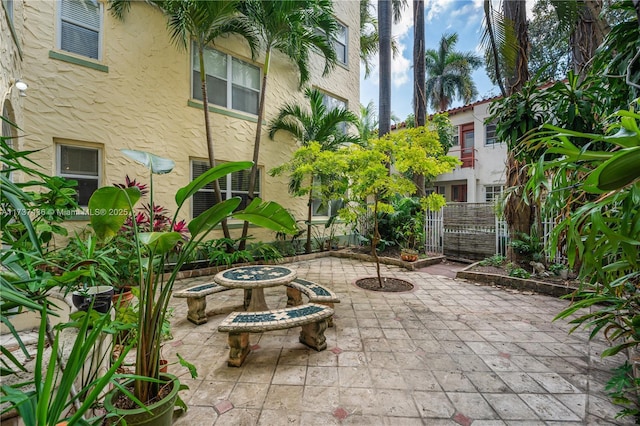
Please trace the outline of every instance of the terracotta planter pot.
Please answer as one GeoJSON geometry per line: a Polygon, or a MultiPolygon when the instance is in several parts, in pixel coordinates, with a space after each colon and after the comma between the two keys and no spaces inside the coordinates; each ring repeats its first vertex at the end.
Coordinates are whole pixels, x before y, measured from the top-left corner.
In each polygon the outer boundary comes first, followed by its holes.
{"type": "Polygon", "coordinates": [[[405,250],[401,251],[401,258],[403,261],[412,262],[418,260],[418,254],[416,251],[412,250],[408,250],[404,251],[405,250]]]}
{"type": "Polygon", "coordinates": [[[123,292],[113,294],[112,298],[112,302],[115,307],[121,307],[125,308],[130,305],[131,301],[134,297],[132,291],[128,290],[123,292]]]}
{"type": "Polygon", "coordinates": [[[160,372],[163,373],[167,373],[168,371],[168,360],[162,359],[160,361],[160,372]]]}

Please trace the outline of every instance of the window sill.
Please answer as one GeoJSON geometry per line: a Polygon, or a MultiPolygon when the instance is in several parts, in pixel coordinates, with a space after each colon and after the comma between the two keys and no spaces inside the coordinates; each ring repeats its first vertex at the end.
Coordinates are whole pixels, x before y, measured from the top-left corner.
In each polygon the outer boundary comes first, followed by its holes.
{"type": "Polygon", "coordinates": [[[107,66],[89,59],[85,59],[74,56],[59,51],[49,50],[49,58],[59,60],[81,66],[97,70],[103,72],[108,72],[109,68],[107,66]]]}
{"type": "MultiPolygon", "coordinates": [[[[216,106],[209,104],[208,108],[210,112],[216,113],[227,116],[244,120],[255,123],[258,121],[257,116],[250,115],[246,113],[239,112],[216,106]]],[[[202,110],[204,108],[203,104],[199,101],[189,99],[187,103],[188,106],[202,110]]]]}
{"type": "MultiPolygon", "coordinates": [[[[314,216],[311,221],[312,225],[322,225],[326,224],[330,219],[330,216],[314,216]]],[[[346,223],[342,220],[338,218],[338,219],[335,220],[334,224],[341,224],[346,223]]]]}

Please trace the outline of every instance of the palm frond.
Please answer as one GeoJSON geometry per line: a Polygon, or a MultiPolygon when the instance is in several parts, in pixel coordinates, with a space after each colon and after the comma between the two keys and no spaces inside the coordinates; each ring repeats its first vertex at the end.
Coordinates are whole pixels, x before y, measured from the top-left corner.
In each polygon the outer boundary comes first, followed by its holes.
{"type": "Polygon", "coordinates": [[[500,51],[499,45],[505,40],[504,33],[500,30],[504,28],[504,24],[500,24],[503,20],[501,14],[495,11],[490,0],[484,0],[483,4],[484,8],[483,30],[481,40],[481,45],[485,53],[485,59],[487,66],[495,71],[496,79],[495,83],[497,83],[501,91],[503,97],[507,96],[502,77],[500,51]]]}

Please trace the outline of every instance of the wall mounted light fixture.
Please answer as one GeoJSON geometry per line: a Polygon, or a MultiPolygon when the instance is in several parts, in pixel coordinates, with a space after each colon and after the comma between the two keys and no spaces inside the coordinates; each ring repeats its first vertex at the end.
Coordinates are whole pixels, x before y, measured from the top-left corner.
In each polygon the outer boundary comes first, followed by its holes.
{"type": "Polygon", "coordinates": [[[26,90],[28,89],[28,85],[23,81],[19,79],[16,79],[15,82],[15,87],[19,90],[21,98],[22,97],[26,97],[26,90]]]}

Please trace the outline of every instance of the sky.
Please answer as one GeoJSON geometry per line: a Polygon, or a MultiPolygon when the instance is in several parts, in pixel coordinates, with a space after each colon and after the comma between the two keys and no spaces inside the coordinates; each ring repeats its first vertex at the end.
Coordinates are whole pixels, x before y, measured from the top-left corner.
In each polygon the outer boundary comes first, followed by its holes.
{"type": "MultiPolygon", "coordinates": [[[[483,50],[479,47],[482,33],[483,5],[482,0],[425,0],[425,39],[427,49],[437,49],[438,42],[444,33],[457,32],[459,37],[455,49],[462,52],[474,52],[484,58],[483,50]]],[[[408,1],[408,7],[404,10],[401,22],[394,24],[392,32],[398,42],[401,54],[392,60],[392,90],[391,107],[392,112],[401,122],[412,112],[413,82],[412,54],[413,44],[413,20],[412,1],[408,1]]],[[[377,107],[379,98],[378,69],[378,56],[372,61],[373,69],[369,78],[364,79],[364,67],[361,66],[361,85],[360,100],[361,104],[366,105],[372,100],[377,107]]],[[[478,91],[478,99],[488,98],[499,94],[499,89],[493,85],[487,76],[484,67],[480,66],[472,75],[478,91]]],[[[462,105],[462,101],[455,101],[450,107],[456,107],[462,105]]],[[[434,112],[428,109],[428,113],[434,112]]]]}

